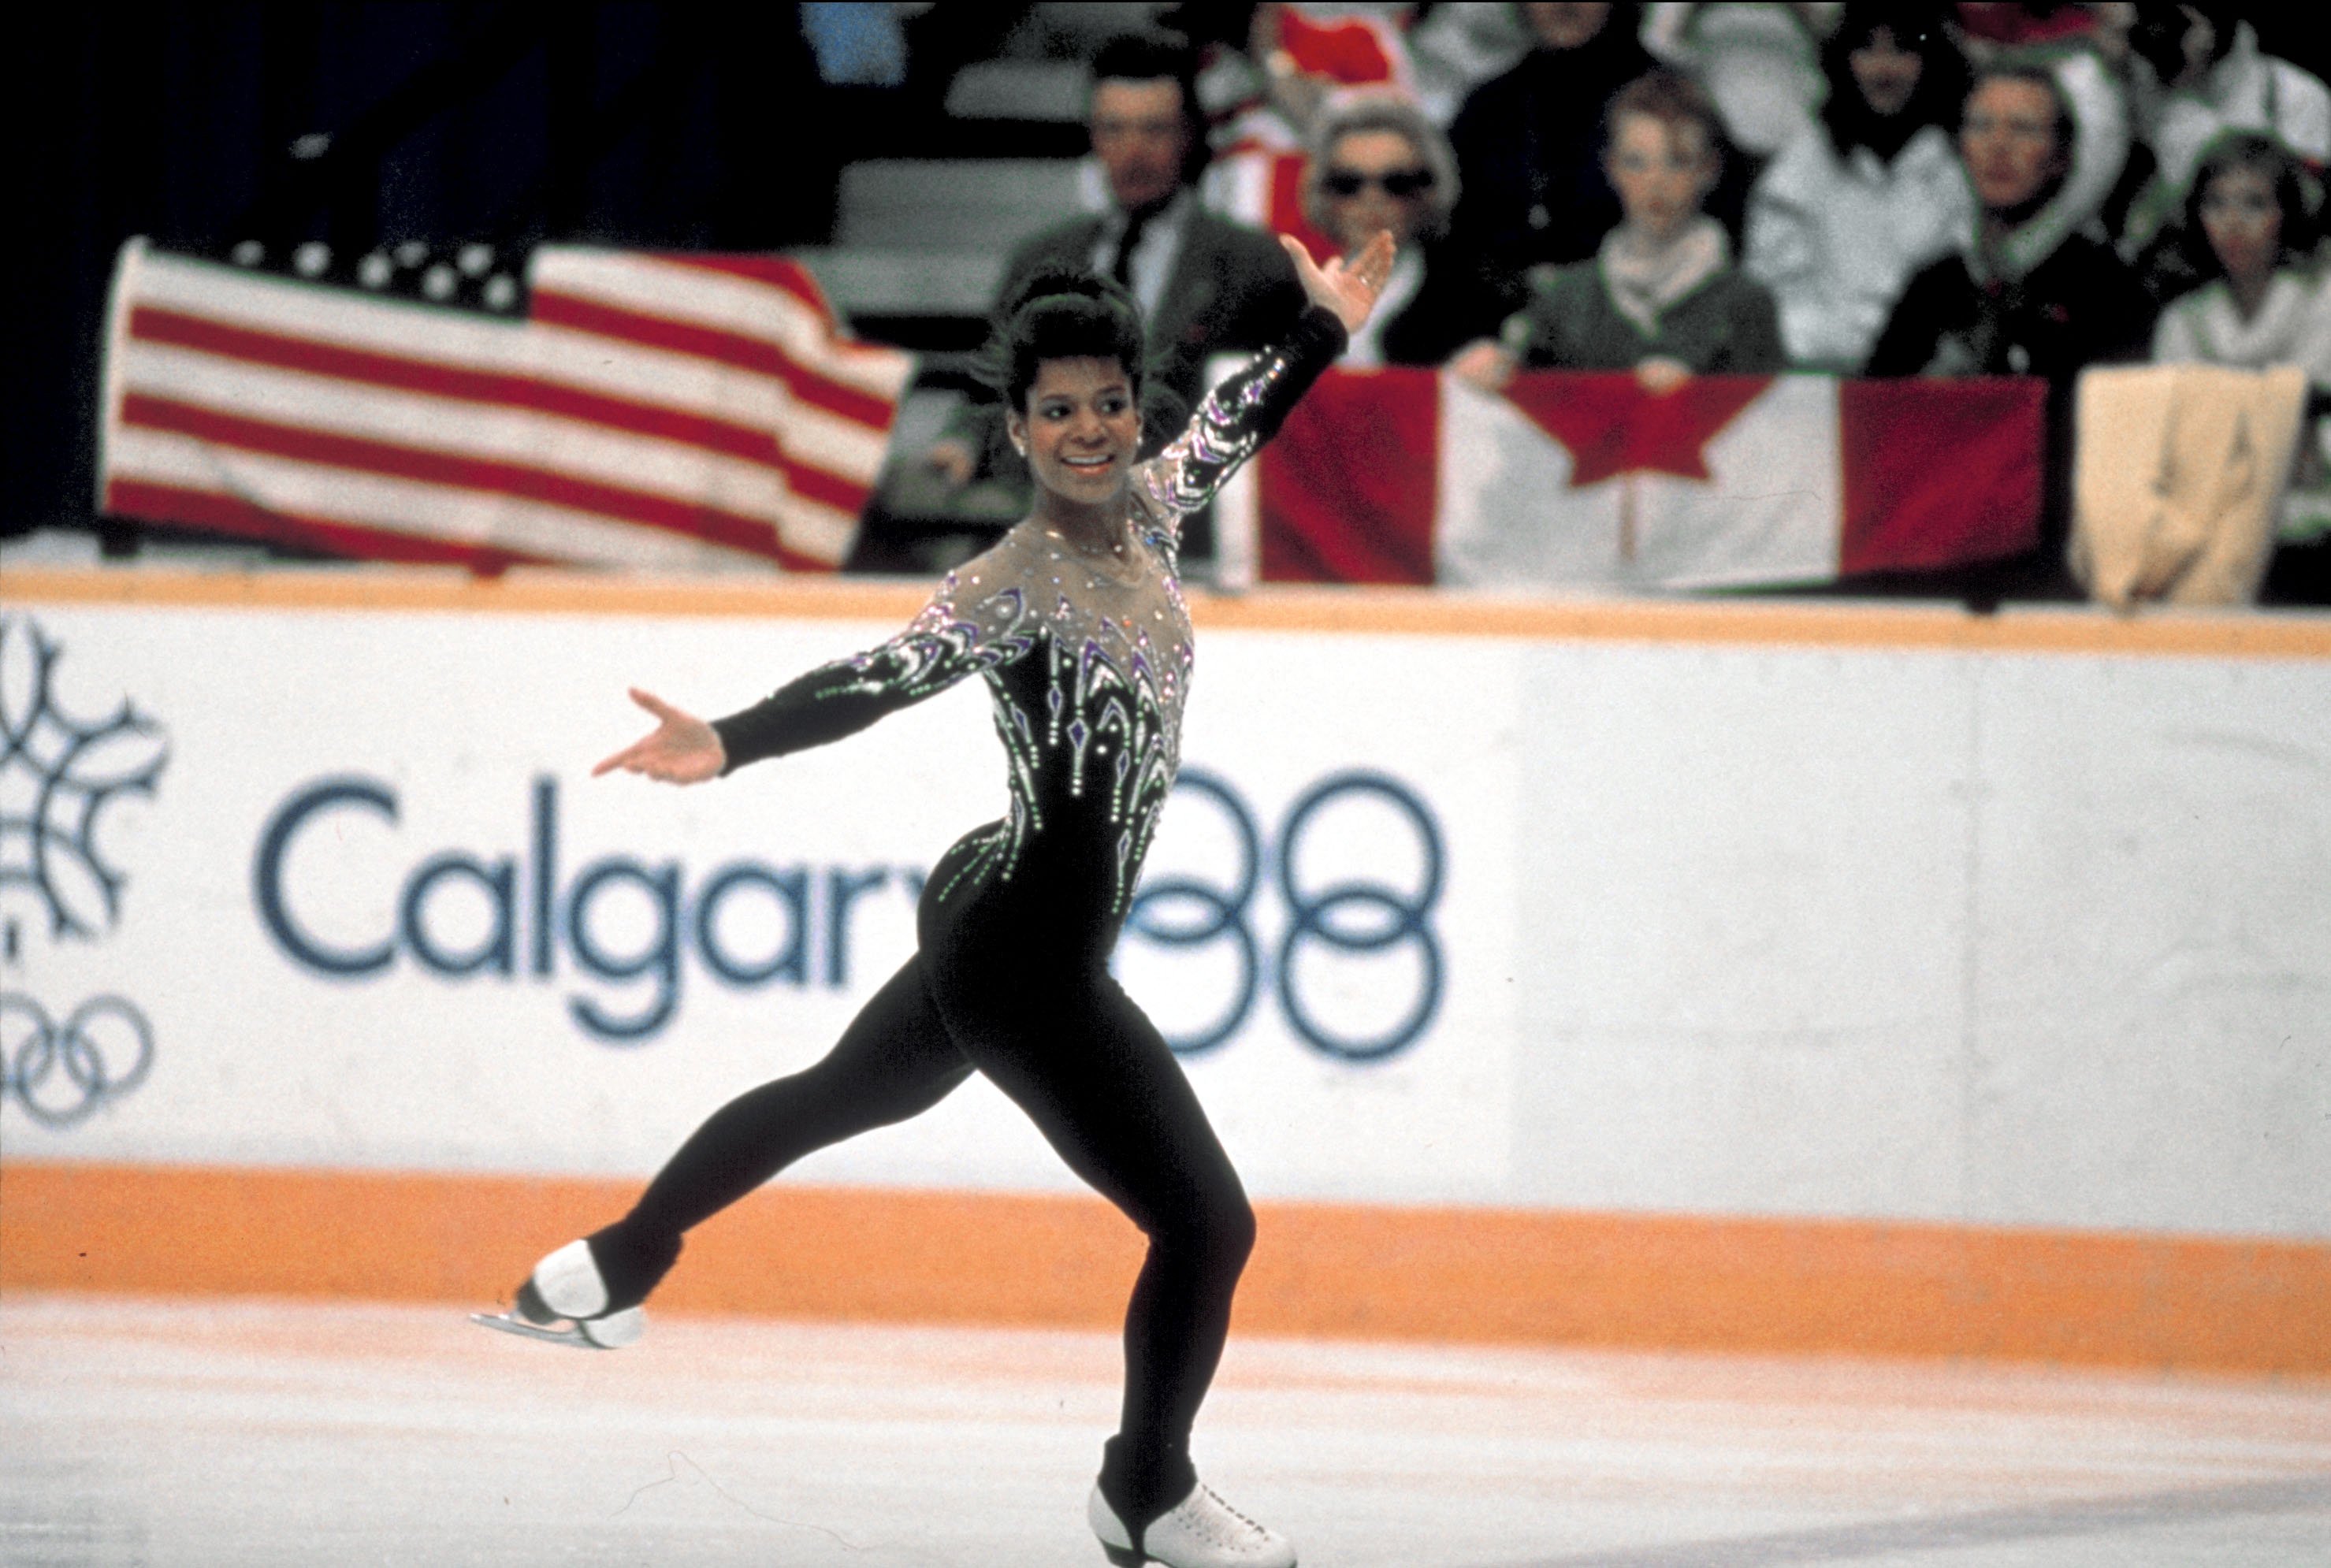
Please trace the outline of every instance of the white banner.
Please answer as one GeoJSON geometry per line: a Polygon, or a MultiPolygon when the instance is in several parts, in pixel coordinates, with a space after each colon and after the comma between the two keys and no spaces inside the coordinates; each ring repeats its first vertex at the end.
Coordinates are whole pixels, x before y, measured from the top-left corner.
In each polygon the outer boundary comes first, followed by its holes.
{"type": "MultiPolygon", "coordinates": [[[[53,608],[9,618],[0,663],[11,727],[28,737],[7,778],[26,874],[4,890],[13,952],[5,1049],[20,1060],[46,1026],[56,1053],[5,1109],[11,1153],[133,1160],[645,1174],[727,1098],[813,1061],[909,952],[920,880],[952,839],[1004,810],[1004,762],[976,681],[844,742],[685,792],[586,772],[649,722],[622,697],[635,683],[710,717],[742,706],[800,670],[889,636],[883,623],[53,608]]],[[[1120,954],[1120,975],[1177,1045],[1219,1130],[1258,1193],[1493,1198],[1506,1181],[1511,1072],[1512,660],[1489,644],[1429,645],[1225,634],[1206,639],[1176,794],[1120,954]]],[[[936,1185],[1073,1186],[1017,1110],[977,1079],[929,1116],[812,1158],[804,1178],[936,1185]]]]}
{"type": "MultiPolygon", "coordinates": [[[[2170,623],[2147,652],[2104,619],[1898,617],[1914,641],[1829,640],[1821,614],[1735,608],[1638,611],[1633,632],[1468,637],[1203,629],[1184,762],[1118,969],[1168,1035],[1256,1195],[1641,1212],[1811,1215],[2282,1236],[2331,1236],[2331,656],[2253,656],[2213,622],[2170,623]],[[1723,641],[1656,641],[1679,617],[1723,641]]],[[[0,641],[1,1148],[14,1157],[645,1175],[718,1104],[815,1060],[910,949],[918,880],[954,838],[1004,809],[1004,764],[979,687],[955,690],[847,741],[688,791],[585,774],[643,727],[627,684],[715,715],[893,630],[889,623],[636,615],[113,607],[59,602],[8,611],[0,641]]],[[[809,1181],[1060,1190],[1072,1183],[1018,1112],[976,1079],[930,1115],[804,1161],[809,1181]]]]}

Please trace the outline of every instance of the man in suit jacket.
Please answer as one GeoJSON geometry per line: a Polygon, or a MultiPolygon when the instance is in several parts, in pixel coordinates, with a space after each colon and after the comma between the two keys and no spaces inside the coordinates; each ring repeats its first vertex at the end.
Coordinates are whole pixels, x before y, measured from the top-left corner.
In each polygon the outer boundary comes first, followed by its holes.
{"type": "MultiPolygon", "coordinates": [[[[1000,301],[1041,266],[1064,264],[1089,267],[1125,280],[1141,304],[1150,334],[1149,381],[1173,394],[1186,411],[1203,394],[1206,362],[1213,355],[1265,348],[1292,327],[1305,301],[1292,266],[1273,238],[1204,210],[1194,185],[1205,154],[1191,59],[1185,52],[1135,36],[1108,43],[1096,57],[1089,121],[1093,150],[1108,184],[1109,209],[1056,225],[1025,240],[1008,261],[1000,301]]],[[[1002,409],[987,405],[965,411],[925,459],[954,485],[985,476],[1025,484],[1025,469],[1002,437],[1002,409]]],[[[1185,554],[1209,555],[1210,540],[1195,528],[1185,538],[1185,554]]]]}

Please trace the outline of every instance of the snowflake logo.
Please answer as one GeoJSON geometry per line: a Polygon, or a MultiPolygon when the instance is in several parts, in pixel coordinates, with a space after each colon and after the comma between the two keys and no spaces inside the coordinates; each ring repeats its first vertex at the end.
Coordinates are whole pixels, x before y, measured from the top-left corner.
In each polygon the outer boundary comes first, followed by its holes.
{"type": "MultiPolygon", "coordinates": [[[[46,907],[52,937],[91,939],[118,919],[125,874],[107,864],[98,850],[98,827],[106,806],[126,794],[151,796],[169,754],[159,726],[124,700],[109,718],[90,722],[70,718],[57,705],[52,681],[62,648],[32,622],[0,618],[0,895],[14,885],[30,889],[46,907]]],[[[14,957],[16,930],[12,920],[5,928],[9,957],[14,957]]]]}

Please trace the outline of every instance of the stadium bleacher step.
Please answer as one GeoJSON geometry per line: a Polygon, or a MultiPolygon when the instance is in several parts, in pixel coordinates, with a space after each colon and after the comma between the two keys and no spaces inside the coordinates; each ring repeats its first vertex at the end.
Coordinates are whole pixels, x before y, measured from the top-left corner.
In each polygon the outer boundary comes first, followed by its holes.
{"type": "Polygon", "coordinates": [[[865,160],[844,166],[841,176],[834,244],[794,252],[817,278],[835,308],[864,336],[928,352],[959,352],[976,345],[1012,247],[1031,233],[1082,212],[1086,188],[1079,160],[1034,158],[865,160]]]}
{"type": "Polygon", "coordinates": [[[1080,124],[1085,115],[1089,77],[1085,67],[1077,62],[1000,59],[972,62],[961,69],[951,81],[943,105],[947,115],[971,120],[1016,120],[1080,124]]]}
{"type": "Polygon", "coordinates": [[[1032,233],[1082,211],[1078,159],[866,159],[845,166],[841,173],[835,246],[928,251],[972,250],[1002,252],[1032,233]]]}
{"type": "Polygon", "coordinates": [[[949,252],[837,246],[799,249],[791,253],[811,271],[834,308],[863,330],[866,318],[984,318],[1000,284],[1005,258],[1002,252],[949,252]]]}

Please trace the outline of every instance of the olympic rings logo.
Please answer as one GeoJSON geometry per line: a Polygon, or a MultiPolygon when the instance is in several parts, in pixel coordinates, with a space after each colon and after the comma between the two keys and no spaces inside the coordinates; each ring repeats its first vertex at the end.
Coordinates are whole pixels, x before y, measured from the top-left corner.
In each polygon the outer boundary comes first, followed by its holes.
{"type": "Polygon", "coordinates": [[[37,1000],[19,993],[0,993],[0,1101],[13,1097],[36,1122],[52,1128],[69,1127],[90,1117],[103,1102],[137,1089],[151,1069],[155,1053],[153,1030],[144,1015],[126,999],[108,994],[90,998],[58,1023],[37,1000]]]}
{"type": "Polygon", "coordinates": [[[1152,879],[1137,894],[1126,920],[1131,933],[1165,947],[1191,948],[1218,942],[1230,943],[1238,976],[1231,1002],[1220,1014],[1168,1043],[1179,1055],[1200,1056],[1226,1043],[1251,1016],[1264,988],[1267,958],[1249,917],[1269,858],[1276,889],[1289,913],[1288,926],[1268,957],[1269,986],[1288,1024],[1306,1046],[1324,1056],[1356,1064],[1393,1058],[1419,1041],[1438,1012],[1445,986],[1445,960],[1431,919],[1445,888],[1446,856],[1442,837],[1431,811],[1413,790],[1384,773],[1348,769],[1320,780],[1293,803],[1268,846],[1254,815],[1228,783],[1203,769],[1182,772],[1176,787],[1205,798],[1227,821],[1237,848],[1237,870],[1227,889],[1179,875],[1152,879]],[[1422,860],[1421,884],[1413,891],[1350,879],[1307,889],[1300,876],[1301,846],[1323,813],[1336,803],[1356,798],[1377,800],[1392,807],[1413,832],[1422,860]],[[1356,1036],[1336,1031],[1303,997],[1300,958],[1318,947],[1349,954],[1383,953],[1413,946],[1422,965],[1416,995],[1404,1012],[1381,1030],[1356,1036]]]}

